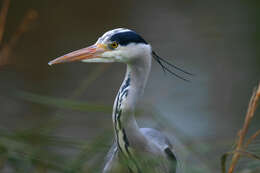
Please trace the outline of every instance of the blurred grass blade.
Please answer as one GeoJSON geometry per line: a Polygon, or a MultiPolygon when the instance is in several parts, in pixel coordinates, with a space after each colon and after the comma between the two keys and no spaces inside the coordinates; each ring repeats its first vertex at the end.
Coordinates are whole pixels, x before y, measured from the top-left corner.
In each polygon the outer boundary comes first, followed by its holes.
{"type": "Polygon", "coordinates": [[[228,152],[226,153],[224,153],[221,157],[221,167],[222,173],[226,173],[226,165],[227,157],[231,154],[233,153],[228,152]]]}
{"type": "MultiPolygon", "coordinates": [[[[83,146],[82,150],[80,151],[78,155],[68,166],[67,171],[66,173],[74,173],[85,172],[85,170],[83,170],[83,165],[87,170],[91,171],[90,167],[91,163],[94,164],[90,161],[101,153],[102,154],[106,153],[105,149],[107,148],[107,145],[111,139],[111,136],[107,134],[107,129],[104,134],[98,137],[91,142],[84,145],[83,146]]],[[[100,166],[101,166],[100,162],[96,163],[100,166]]],[[[111,133],[108,134],[112,134],[112,131],[111,133]]]]}
{"type": "Polygon", "coordinates": [[[56,98],[48,96],[44,96],[27,92],[21,91],[17,91],[15,94],[16,97],[20,97],[21,98],[24,100],[29,101],[35,103],[51,106],[54,106],[60,108],[64,108],[81,111],[98,112],[111,113],[111,106],[102,105],[98,104],[92,104],[84,102],[74,101],[75,100],[56,98]]]}

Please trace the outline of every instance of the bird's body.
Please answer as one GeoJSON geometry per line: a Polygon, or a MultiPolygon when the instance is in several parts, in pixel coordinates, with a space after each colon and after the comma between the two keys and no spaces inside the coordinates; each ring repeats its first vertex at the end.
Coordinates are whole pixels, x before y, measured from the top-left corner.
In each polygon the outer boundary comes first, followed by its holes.
{"type": "Polygon", "coordinates": [[[163,137],[161,133],[155,130],[151,129],[139,128],[134,116],[135,112],[135,108],[138,102],[138,100],[142,95],[150,72],[152,57],[151,53],[151,49],[149,45],[143,45],[138,48],[140,52],[136,55],[139,56],[133,64],[127,64],[127,68],[124,80],[119,90],[114,103],[113,112],[112,116],[114,129],[115,133],[115,143],[117,144],[112,147],[113,154],[108,156],[109,157],[103,172],[105,173],[120,172],[124,172],[120,169],[130,170],[138,173],[143,169],[145,169],[150,172],[156,170],[156,168],[150,169],[156,164],[149,164],[144,162],[150,162],[154,161],[156,155],[156,160],[162,162],[155,167],[160,167],[158,173],[163,171],[162,168],[166,170],[162,172],[169,172],[164,162],[161,160],[168,157],[167,156],[164,150],[167,149],[171,149],[170,145],[166,143],[167,139],[163,137]],[[122,162],[130,162],[129,166],[126,168],[122,162]],[[121,159],[126,159],[120,162],[120,153],[122,154],[121,159]],[[144,56],[140,58],[140,54],[144,56]],[[138,157],[134,156],[138,154],[138,157]]]}
{"type": "MultiPolygon", "coordinates": [[[[139,99],[142,95],[150,72],[153,55],[157,55],[153,52],[151,47],[142,37],[131,30],[119,28],[108,32],[98,39],[95,45],[68,54],[54,60],[49,63],[50,65],[62,62],[81,60],[85,62],[121,62],[126,64],[127,68],[124,80],[119,90],[115,100],[112,115],[114,132],[115,136],[115,141],[108,154],[104,168],[103,173],[141,173],[145,172],[154,173],[175,173],[176,171],[177,160],[174,154],[174,150],[168,139],[161,133],[155,129],[145,128],[139,128],[135,118],[135,110],[139,99]]],[[[164,69],[168,70],[162,63],[160,59],[156,59],[164,69]]]]}
{"type": "Polygon", "coordinates": [[[154,129],[148,128],[140,128],[141,133],[145,136],[146,140],[150,143],[147,147],[140,147],[135,148],[135,152],[136,156],[134,156],[136,164],[132,166],[132,168],[125,166],[125,162],[124,157],[120,151],[118,145],[114,142],[107,155],[106,163],[102,173],[110,173],[133,172],[138,172],[136,173],[142,172],[161,173],[159,172],[166,173],[176,173],[176,158],[173,153],[173,149],[171,144],[169,140],[162,134],[158,131],[154,129]],[[139,148],[147,148],[143,150],[139,148]]]}

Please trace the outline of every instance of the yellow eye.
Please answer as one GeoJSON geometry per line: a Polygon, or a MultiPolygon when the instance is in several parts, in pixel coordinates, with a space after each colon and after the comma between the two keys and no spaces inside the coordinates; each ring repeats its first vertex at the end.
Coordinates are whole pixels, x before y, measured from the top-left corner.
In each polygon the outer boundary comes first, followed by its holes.
{"type": "Polygon", "coordinates": [[[116,42],[112,42],[109,46],[113,49],[114,49],[118,47],[118,43],[116,42]]]}

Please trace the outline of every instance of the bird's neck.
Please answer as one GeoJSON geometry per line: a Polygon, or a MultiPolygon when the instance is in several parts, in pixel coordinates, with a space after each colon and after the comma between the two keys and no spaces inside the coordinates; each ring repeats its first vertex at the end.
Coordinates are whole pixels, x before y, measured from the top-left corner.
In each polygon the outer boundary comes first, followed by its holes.
{"type": "Polygon", "coordinates": [[[135,109],[139,99],[142,95],[149,75],[151,66],[151,57],[147,57],[127,65],[127,69],[125,77],[123,82],[119,90],[114,104],[113,113],[113,123],[115,132],[115,136],[118,147],[125,155],[130,154],[130,148],[135,148],[135,146],[143,146],[137,143],[144,143],[145,138],[140,131],[134,115],[135,109]]]}

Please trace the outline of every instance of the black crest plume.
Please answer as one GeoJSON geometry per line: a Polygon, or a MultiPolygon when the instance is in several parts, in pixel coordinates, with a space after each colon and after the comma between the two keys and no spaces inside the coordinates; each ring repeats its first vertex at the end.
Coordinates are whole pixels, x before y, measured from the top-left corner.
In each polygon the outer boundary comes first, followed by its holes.
{"type": "Polygon", "coordinates": [[[175,65],[174,65],[166,60],[157,55],[153,50],[152,52],[153,58],[157,61],[162,68],[164,72],[167,72],[173,75],[178,78],[183,80],[189,82],[190,80],[183,77],[174,72],[170,69],[167,67],[169,66],[187,75],[191,75],[192,76],[193,74],[186,71],[175,65]]]}

